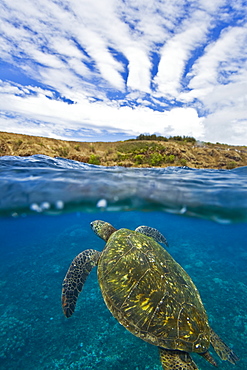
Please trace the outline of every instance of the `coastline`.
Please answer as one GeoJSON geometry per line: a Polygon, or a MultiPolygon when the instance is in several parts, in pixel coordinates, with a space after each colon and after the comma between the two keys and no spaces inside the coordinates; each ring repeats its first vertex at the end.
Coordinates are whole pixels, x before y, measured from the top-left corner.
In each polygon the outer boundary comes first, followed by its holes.
{"type": "Polygon", "coordinates": [[[0,156],[29,156],[37,154],[41,154],[53,157],[61,157],[87,163],[106,166],[145,167],[187,166],[193,168],[231,169],[238,167],[247,166],[247,146],[237,146],[215,143],[191,142],[171,140],[164,141],[158,140],[133,140],[110,142],[80,142],[60,140],[57,139],[4,132],[0,132],[0,156]]]}

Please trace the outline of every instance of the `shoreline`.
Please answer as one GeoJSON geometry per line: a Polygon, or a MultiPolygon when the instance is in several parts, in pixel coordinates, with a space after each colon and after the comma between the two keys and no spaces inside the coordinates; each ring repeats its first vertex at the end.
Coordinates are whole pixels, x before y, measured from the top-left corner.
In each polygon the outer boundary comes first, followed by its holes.
{"type": "Polygon", "coordinates": [[[244,166],[247,166],[247,146],[237,146],[215,143],[193,142],[179,141],[171,139],[165,141],[159,140],[139,140],[135,139],[131,140],[111,142],[81,142],[61,140],[50,138],[3,132],[0,132],[0,156],[29,156],[37,154],[41,154],[53,157],[60,157],[86,163],[105,166],[144,167],[142,168],[155,167],[182,166],[187,166],[192,168],[231,169],[244,166]]]}

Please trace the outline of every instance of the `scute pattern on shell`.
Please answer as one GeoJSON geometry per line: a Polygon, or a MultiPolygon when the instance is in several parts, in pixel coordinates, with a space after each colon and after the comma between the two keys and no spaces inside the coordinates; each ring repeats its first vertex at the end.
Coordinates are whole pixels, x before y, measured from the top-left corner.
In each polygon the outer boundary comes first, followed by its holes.
{"type": "Polygon", "coordinates": [[[148,342],[167,349],[177,349],[188,352],[203,352],[207,350],[210,344],[210,334],[207,316],[196,287],[188,275],[182,268],[170,255],[165,249],[152,239],[137,232],[125,229],[120,229],[111,235],[101,256],[98,267],[98,278],[104,299],[113,316],[132,333],[148,342]]]}

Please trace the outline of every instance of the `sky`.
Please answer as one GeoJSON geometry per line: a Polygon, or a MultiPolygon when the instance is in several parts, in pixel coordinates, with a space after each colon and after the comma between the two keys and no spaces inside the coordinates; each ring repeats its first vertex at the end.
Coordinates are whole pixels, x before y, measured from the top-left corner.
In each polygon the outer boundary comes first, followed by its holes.
{"type": "Polygon", "coordinates": [[[198,140],[247,146],[247,0],[62,0],[0,0],[0,131],[79,141],[113,141],[134,138],[141,134],[155,134],[165,136],[192,136],[198,140]]]}

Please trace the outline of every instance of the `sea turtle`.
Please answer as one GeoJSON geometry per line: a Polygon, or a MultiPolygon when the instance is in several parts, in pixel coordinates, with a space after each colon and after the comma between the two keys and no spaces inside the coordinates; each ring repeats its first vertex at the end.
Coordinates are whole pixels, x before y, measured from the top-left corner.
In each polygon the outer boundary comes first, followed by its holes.
{"type": "Polygon", "coordinates": [[[208,350],[211,344],[220,358],[235,364],[238,358],[232,351],[209,326],[206,312],[197,289],[189,276],[182,268],[158,242],[167,245],[166,239],[158,230],[145,226],[138,227],[135,231],[124,229],[117,230],[110,224],[104,221],[96,220],[91,223],[92,230],[107,243],[102,252],[91,249],[85,250],[75,257],[71,264],[63,282],[62,293],[62,304],[64,315],[69,318],[74,312],[78,296],[82,289],[87,277],[94,266],[98,266],[98,280],[105,303],[112,314],[123,326],[133,334],[147,342],[159,347],[160,359],[164,370],[194,370],[198,368],[189,353],[196,352],[216,367],[216,363],[208,350]]]}

